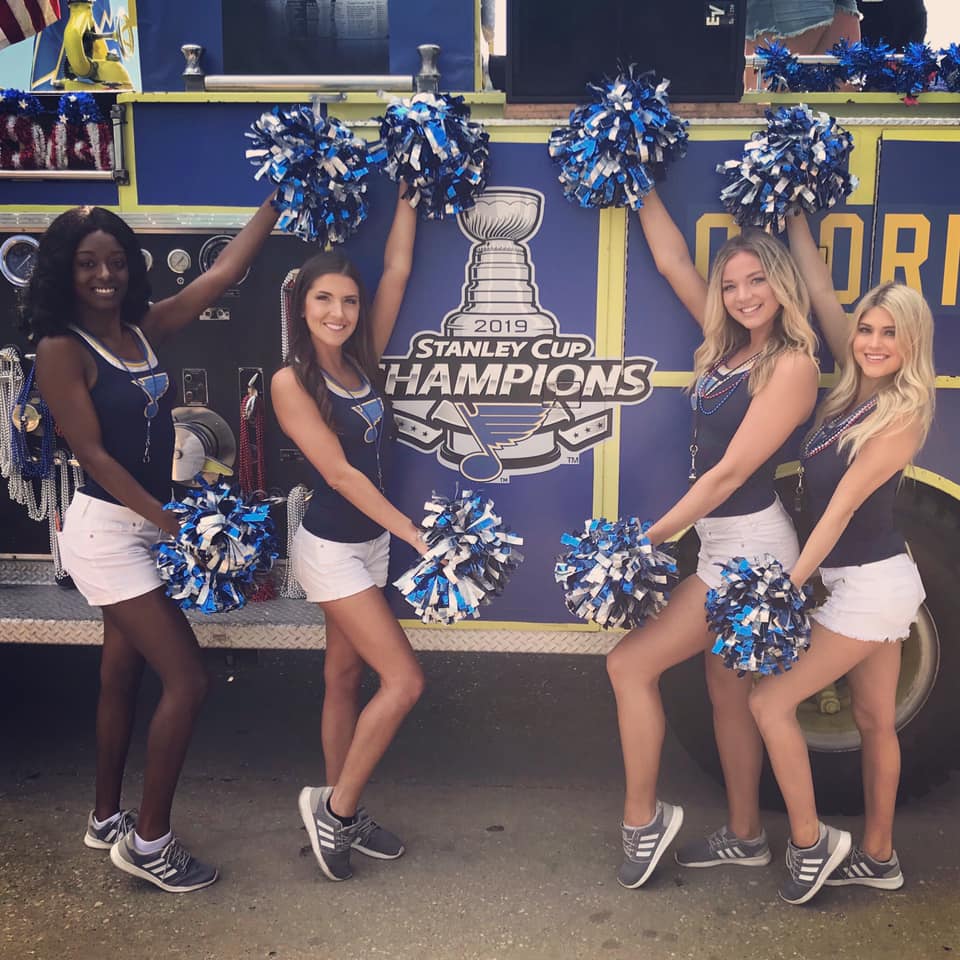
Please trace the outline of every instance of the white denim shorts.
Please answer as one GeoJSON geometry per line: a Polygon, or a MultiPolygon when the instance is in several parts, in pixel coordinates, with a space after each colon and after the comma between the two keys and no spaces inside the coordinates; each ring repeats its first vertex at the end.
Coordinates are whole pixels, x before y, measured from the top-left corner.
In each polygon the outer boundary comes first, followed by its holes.
{"type": "Polygon", "coordinates": [[[751,514],[726,517],[708,517],[696,522],[695,528],[701,543],[696,574],[711,588],[716,589],[722,585],[721,566],[734,557],[743,557],[753,562],[766,554],[772,554],[788,573],[799,557],[799,545],[794,525],[780,500],[776,499],[769,507],[751,514]]]}
{"type": "Polygon", "coordinates": [[[811,617],[827,629],[850,638],[871,642],[894,641],[906,638],[926,596],[916,564],[908,554],[904,553],[879,561],[857,566],[821,568],[820,574],[828,595],[824,603],[811,612],[811,617]]]}
{"type": "Polygon", "coordinates": [[[295,577],[305,591],[307,600],[311,602],[325,602],[352,596],[374,585],[383,589],[387,579],[389,560],[390,534],[385,532],[374,540],[354,543],[347,543],[323,539],[315,536],[301,526],[295,534],[291,549],[290,560],[295,577]]]}
{"type": "Polygon", "coordinates": [[[62,531],[56,535],[62,563],[80,592],[91,606],[106,606],[141,596],[154,590],[162,584],[151,547],[159,541],[159,528],[134,511],[122,505],[110,503],[78,492],[65,512],[62,531]]]}

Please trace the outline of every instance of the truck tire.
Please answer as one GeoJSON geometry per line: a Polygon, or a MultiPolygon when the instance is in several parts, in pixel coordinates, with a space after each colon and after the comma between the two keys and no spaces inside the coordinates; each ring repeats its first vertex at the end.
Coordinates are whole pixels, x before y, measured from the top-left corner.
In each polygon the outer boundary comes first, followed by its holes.
{"type": "MultiPolygon", "coordinates": [[[[960,506],[944,493],[908,479],[898,494],[897,517],[919,569],[927,595],[920,617],[904,647],[897,707],[897,726],[901,742],[902,768],[898,801],[925,794],[960,765],[960,745],[954,732],[960,728],[960,701],[955,692],[955,679],[960,673],[960,565],[960,506]]],[[[863,807],[859,736],[853,724],[846,684],[840,679],[831,704],[820,705],[811,699],[800,706],[800,721],[808,741],[819,810],[822,814],[860,814],[863,807]]],[[[661,683],[664,706],[671,729],[694,760],[720,782],[723,778],[713,737],[711,709],[699,656],[665,673],[661,683]]],[[[761,784],[761,805],[783,810],[782,799],[769,765],[765,763],[761,784]]],[[[698,543],[692,531],[681,543],[678,553],[682,571],[693,572],[698,543]]]]}

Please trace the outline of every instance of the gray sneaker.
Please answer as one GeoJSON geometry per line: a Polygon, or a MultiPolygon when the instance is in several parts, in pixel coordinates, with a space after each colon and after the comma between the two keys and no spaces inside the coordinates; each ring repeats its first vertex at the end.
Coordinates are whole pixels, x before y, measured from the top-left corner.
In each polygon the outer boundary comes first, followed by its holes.
{"type": "Polygon", "coordinates": [[[360,805],[357,810],[356,836],[352,844],[353,849],[367,856],[377,859],[391,860],[399,858],[405,852],[405,847],[398,837],[378,824],[367,811],[364,806],[360,805]]]}
{"type": "Polygon", "coordinates": [[[351,877],[350,852],[358,832],[359,822],[347,827],[327,810],[327,802],[333,791],[333,786],[319,787],[304,787],[299,794],[298,805],[302,820],[310,838],[312,848],[320,868],[329,879],[336,881],[346,880],[351,877]]]}
{"type": "Polygon", "coordinates": [[[725,825],[706,837],[695,840],[683,845],[675,854],[675,861],[682,866],[692,868],[706,868],[721,865],[756,866],[764,866],[770,863],[771,855],[765,831],[761,831],[759,837],[753,840],[743,840],[733,833],[725,825]]]}
{"type": "Polygon", "coordinates": [[[786,863],[789,875],[779,890],[780,898],[788,903],[797,905],[805,903],[815,895],[852,849],[852,839],[850,833],[819,823],[820,838],[815,846],[808,848],[797,848],[790,840],[786,853],[786,863]]]}
{"type": "Polygon", "coordinates": [[[209,886],[218,879],[218,872],[215,868],[197,860],[189,853],[178,838],[174,836],[158,853],[140,853],[135,847],[133,830],[111,847],[110,856],[112,863],[124,872],[147,881],[168,892],[175,893],[191,892],[209,886]]]}
{"type": "Polygon", "coordinates": [[[136,825],[136,810],[121,810],[117,819],[109,821],[101,827],[96,826],[94,820],[95,811],[91,810],[88,816],[87,826],[83,841],[86,846],[93,849],[107,850],[134,829],[136,825]]]}
{"type": "Polygon", "coordinates": [[[683,817],[683,807],[658,801],[656,817],[648,827],[631,827],[621,824],[623,844],[625,859],[618,872],[618,882],[623,886],[631,889],[641,887],[646,881],[682,825],[683,817]]]}
{"type": "Polygon", "coordinates": [[[879,889],[894,890],[903,887],[904,879],[895,850],[888,861],[878,861],[867,854],[858,846],[854,846],[849,854],[825,882],[828,886],[862,885],[879,889]]]}

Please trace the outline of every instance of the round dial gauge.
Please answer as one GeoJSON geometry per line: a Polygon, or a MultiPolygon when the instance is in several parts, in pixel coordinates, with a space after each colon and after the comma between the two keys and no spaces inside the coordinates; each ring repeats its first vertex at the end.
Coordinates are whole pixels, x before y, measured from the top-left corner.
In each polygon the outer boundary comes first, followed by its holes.
{"type": "Polygon", "coordinates": [[[146,269],[148,272],[152,269],[153,263],[153,258],[152,254],[148,250],[141,248],[141,253],[143,257],[145,263],[146,269]]]}
{"type": "Polygon", "coordinates": [[[167,257],[167,264],[170,270],[175,273],[181,275],[187,272],[193,263],[189,253],[182,249],[178,248],[171,251],[167,257]]]}
{"type": "Polygon", "coordinates": [[[36,255],[39,244],[37,240],[27,235],[13,235],[4,241],[0,248],[0,272],[7,281],[18,287],[25,287],[29,282],[30,277],[36,264],[36,255]]]}
{"type": "MultiPolygon", "coordinates": [[[[199,256],[199,265],[201,272],[205,272],[210,269],[216,260],[233,238],[227,235],[217,235],[207,240],[200,249],[199,256]]],[[[244,274],[237,282],[237,286],[244,282],[249,273],[249,267],[244,274]]]]}

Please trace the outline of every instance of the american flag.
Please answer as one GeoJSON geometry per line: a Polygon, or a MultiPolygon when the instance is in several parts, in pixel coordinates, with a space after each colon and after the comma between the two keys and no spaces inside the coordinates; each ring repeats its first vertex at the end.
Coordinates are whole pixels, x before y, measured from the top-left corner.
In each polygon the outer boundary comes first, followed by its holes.
{"type": "Polygon", "coordinates": [[[41,31],[47,26],[60,19],[60,0],[0,0],[0,49],[20,41],[41,31]]]}

